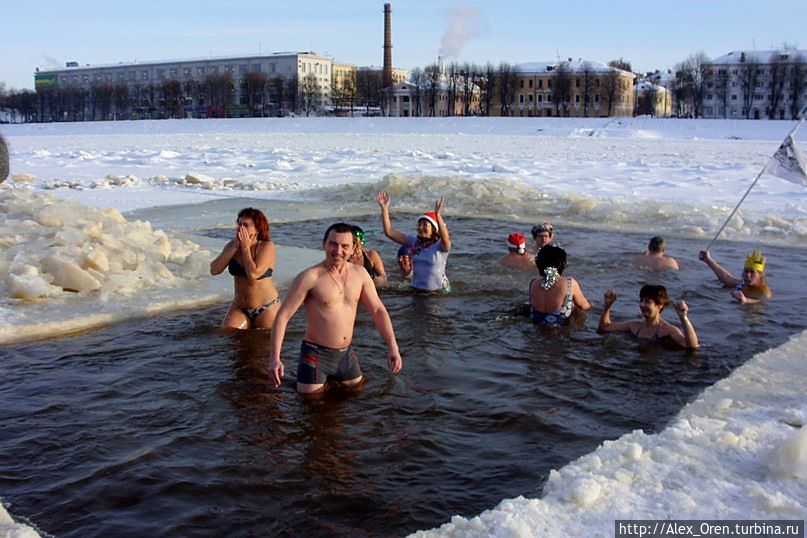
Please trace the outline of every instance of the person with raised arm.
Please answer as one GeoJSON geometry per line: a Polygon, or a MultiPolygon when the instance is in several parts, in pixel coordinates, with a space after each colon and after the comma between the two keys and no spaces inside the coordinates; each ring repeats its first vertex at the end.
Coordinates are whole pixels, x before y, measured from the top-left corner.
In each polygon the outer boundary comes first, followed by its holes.
{"type": "Polygon", "coordinates": [[[354,250],[354,235],[352,225],[337,222],[327,229],[322,244],[325,254],[325,260],[299,273],[286,295],[282,306],[276,315],[271,335],[268,367],[270,381],[274,387],[279,387],[285,369],[281,359],[281,350],[288,322],[301,306],[305,304],[306,320],[305,336],[301,346],[297,371],[297,391],[302,394],[312,394],[324,388],[326,381],[333,380],[347,387],[354,387],[364,378],[351,342],[359,302],[367,308],[379,333],[387,344],[387,364],[393,374],[402,369],[402,362],[390,317],[379,297],[374,283],[365,269],[348,261],[354,250]]]}
{"type": "Polygon", "coordinates": [[[688,306],[683,299],[673,303],[683,330],[661,318],[661,313],[669,302],[668,294],[666,288],[660,285],[646,285],[641,288],[639,295],[639,303],[642,319],[620,322],[612,322],[610,318],[610,311],[613,304],[617,299],[617,294],[613,289],[609,289],[604,295],[604,304],[602,313],[596,330],[601,333],[625,331],[629,332],[641,340],[656,341],[668,337],[681,347],[696,350],[699,346],[698,338],[694,327],[688,318],[688,306]]]}
{"type": "Polygon", "coordinates": [[[262,211],[252,208],[244,208],[237,214],[235,238],[229,241],[222,251],[210,264],[211,275],[219,275],[226,268],[234,279],[234,299],[222,323],[222,328],[240,329],[259,328],[271,328],[277,311],[280,306],[280,298],[272,279],[276,255],[276,247],[270,238],[269,223],[262,211]]]}
{"type": "Polygon", "coordinates": [[[753,251],[746,256],[741,279],[736,277],[716,262],[708,251],[699,251],[699,259],[711,268],[719,280],[726,286],[731,288],[731,296],[742,304],[749,304],[758,303],[771,297],[772,293],[769,287],[764,273],[766,260],[761,251],[753,251]]]}
{"type": "Polygon", "coordinates": [[[426,212],[417,219],[417,235],[407,235],[392,228],[390,220],[389,208],[391,203],[391,198],[388,193],[381,191],[375,195],[381,209],[382,226],[386,236],[402,246],[407,247],[409,256],[412,262],[412,285],[416,290],[425,291],[450,291],[450,284],[445,274],[446,263],[451,246],[450,235],[442,214],[444,206],[444,196],[435,202],[434,212],[426,212]]]}

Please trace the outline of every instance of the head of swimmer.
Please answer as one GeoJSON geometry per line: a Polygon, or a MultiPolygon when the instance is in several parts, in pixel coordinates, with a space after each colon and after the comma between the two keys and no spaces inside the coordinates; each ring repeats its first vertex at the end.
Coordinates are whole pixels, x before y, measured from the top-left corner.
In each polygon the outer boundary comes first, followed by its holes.
{"type": "Polygon", "coordinates": [[[435,240],[439,239],[438,230],[429,220],[424,218],[420,218],[417,222],[417,234],[418,238],[422,239],[431,240],[435,240]]]}
{"type": "Polygon", "coordinates": [[[536,267],[542,277],[546,275],[545,269],[552,267],[557,270],[560,276],[567,266],[567,255],[563,248],[550,244],[540,249],[535,258],[536,267]]]}
{"type": "Polygon", "coordinates": [[[333,262],[341,261],[348,261],[356,250],[354,228],[352,225],[344,223],[334,223],[326,231],[323,238],[323,248],[328,259],[333,262]]]}
{"type": "Polygon", "coordinates": [[[645,285],[640,289],[639,296],[639,306],[643,317],[648,318],[653,318],[658,316],[661,312],[669,303],[668,293],[665,287],[661,285],[645,285]]]}
{"type": "Polygon", "coordinates": [[[756,270],[752,268],[747,267],[742,270],[742,278],[744,286],[761,286],[765,284],[765,280],[764,273],[756,270]]]}
{"type": "Polygon", "coordinates": [[[244,227],[247,231],[252,239],[256,238],[261,241],[268,241],[270,238],[270,225],[265,215],[260,210],[248,207],[239,211],[236,222],[236,226],[237,230],[244,227]]]}
{"type": "Polygon", "coordinates": [[[551,243],[553,235],[553,226],[550,222],[545,222],[532,227],[531,233],[536,245],[536,249],[540,249],[546,245],[551,243]]]}

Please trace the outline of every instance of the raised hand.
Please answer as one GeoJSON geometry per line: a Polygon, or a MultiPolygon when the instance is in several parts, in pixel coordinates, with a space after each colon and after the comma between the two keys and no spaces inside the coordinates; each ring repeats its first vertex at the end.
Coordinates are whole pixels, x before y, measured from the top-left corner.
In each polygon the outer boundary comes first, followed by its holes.
{"type": "Polygon", "coordinates": [[[435,214],[439,216],[442,209],[443,209],[444,205],[444,196],[441,196],[435,203],[434,210],[435,214]]]}
{"type": "Polygon", "coordinates": [[[614,289],[610,289],[605,292],[604,297],[604,307],[609,308],[617,299],[617,295],[614,289]]]}
{"type": "Polygon", "coordinates": [[[698,256],[699,260],[703,261],[708,263],[708,262],[712,260],[710,253],[706,250],[700,250],[698,256]]]}
{"type": "Polygon", "coordinates": [[[688,314],[688,306],[684,299],[680,299],[678,302],[672,303],[677,313],[682,320],[686,318],[688,314]]]}
{"type": "Polygon", "coordinates": [[[378,191],[376,195],[376,199],[379,205],[383,209],[389,209],[389,207],[391,202],[391,198],[387,192],[383,191],[378,191]]]}

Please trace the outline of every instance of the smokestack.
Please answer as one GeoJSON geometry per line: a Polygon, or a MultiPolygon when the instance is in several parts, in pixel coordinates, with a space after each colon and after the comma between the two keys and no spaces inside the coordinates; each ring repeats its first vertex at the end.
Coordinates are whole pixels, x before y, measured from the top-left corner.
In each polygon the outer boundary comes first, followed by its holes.
{"type": "Polygon", "coordinates": [[[391,28],[391,7],[389,3],[384,3],[384,56],[382,78],[382,84],[383,88],[387,88],[393,86],[392,77],[392,51],[391,28]]]}

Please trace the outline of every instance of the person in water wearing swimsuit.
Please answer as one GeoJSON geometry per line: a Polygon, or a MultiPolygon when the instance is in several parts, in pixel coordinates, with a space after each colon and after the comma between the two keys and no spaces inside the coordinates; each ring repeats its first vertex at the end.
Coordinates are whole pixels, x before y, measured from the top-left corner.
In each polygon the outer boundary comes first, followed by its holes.
{"type": "Polygon", "coordinates": [[[397,261],[402,280],[405,279],[411,278],[412,268],[412,259],[409,253],[409,247],[403,246],[398,249],[397,255],[397,261]]]}
{"type": "Polygon", "coordinates": [[[694,327],[688,318],[688,304],[682,299],[673,304],[678,314],[683,330],[661,318],[661,313],[669,302],[668,294],[666,288],[660,285],[646,285],[641,288],[639,295],[640,299],[639,305],[643,319],[613,323],[610,319],[610,311],[613,304],[617,299],[617,294],[613,289],[609,289],[604,296],[604,305],[597,329],[600,333],[624,331],[632,334],[642,340],[654,341],[668,337],[682,348],[697,349],[699,345],[698,338],[694,327]]]}
{"type": "Polygon", "coordinates": [[[268,367],[270,382],[279,388],[285,367],[279,358],[288,322],[301,306],[305,304],[306,326],[297,371],[297,391],[305,395],[320,391],[329,378],[349,387],[359,384],[363,377],[356,355],[351,346],[356,315],[359,301],[367,308],[379,333],[387,344],[387,364],[393,374],[402,369],[402,362],[389,314],[378,296],[375,285],[366,270],[347,261],[354,252],[353,227],[344,223],[337,223],[328,228],[323,239],[324,261],[301,272],[294,280],[275,319],[271,335],[268,367]]]}
{"type": "Polygon", "coordinates": [[[278,292],[272,280],[276,254],[275,244],[270,240],[269,224],[264,214],[259,210],[252,208],[245,208],[238,213],[235,238],[226,244],[223,250],[210,264],[211,275],[219,275],[226,268],[234,278],[235,297],[222,323],[223,328],[243,329],[256,328],[270,328],[280,305],[278,292]]]}
{"type": "Polygon", "coordinates": [[[532,227],[531,232],[534,242],[534,251],[536,255],[540,251],[542,247],[553,243],[553,238],[554,228],[551,222],[543,222],[545,223],[538,224],[532,227]]]}
{"type": "Polygon", "coordinates": [[[668,270],[679,271],[679,264],[673,257],[665,255],[666,247],[666,243],[664,239],[658,235],[650,239],[647,249],[644,254],[639,255],[634,258],[634,265],[638,267],[648,269],[654,271],[664,271],[668,270]]]}
{"type": "Polygon", "coordinates": [[[450,285],[445,273],[445,269],[448,255],[451,248],[451,242],[448,230],[442,215],[444,204],[443,196],[435,202],[434,212],[426,212],[417,219],[417,235],[407,235],[391,228],[389,209],[391,198],[387,192],[377,192],[376,198],[381,209],[382,226],[386,236],[399,244],[408,248],[408,253],[412,260],[412,285],[416,290],[425,291],[450,291],[450,285]]]}
{"type": "Polygon", "coordinates": [[[768,286],[764,272],[766,261],[761,252],[753,251],[746,256],[741,279],[737,278],[720,265],[713,259],[708,251],[699,251],[699,258],[711,268],[719,280],[726,286],[731,288],[731,296],[741,303],[746,304],[758,303],[771,297],[772,293],[768,286]]]}
{"type": "Polygon", "coordinates": [[[532,256],[526,254],[526,240],[522,234],[518,233],[513,233],[508,236],[507,241],[508,254],[500,258],[497,263],[506,267],[525,270],[531,272],[535,270],[534,260],[532,256]]]}
{"type": "Polygon", "coordinates": [[[562,274],[567,265],[567,258],[565,250],[555,245],[544,245],[535,257],[535,264],[541,277],[540,283],[536,278],[531,280],[529,288],[530,302],[530,317],[536,324],[554,324],[565,325],[571,316],[575,306],[583,310],[587,310],[592,306],[584,295],[575,279],[571,277],[562,278],[562,274]]]}
{"type": "Polygon", "coordinates": [[[372,279],[378,284],[382,284],[387,280],[387,275],[380,255],[377,251],[365,248],[365,234],[362,228],[358,226],[353,226],[354,242],[355,250],[349,261],[354,264],[360,265],[364,267],[372,279]]]}

